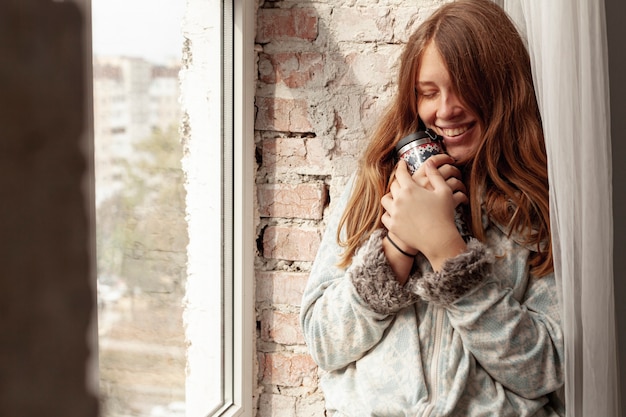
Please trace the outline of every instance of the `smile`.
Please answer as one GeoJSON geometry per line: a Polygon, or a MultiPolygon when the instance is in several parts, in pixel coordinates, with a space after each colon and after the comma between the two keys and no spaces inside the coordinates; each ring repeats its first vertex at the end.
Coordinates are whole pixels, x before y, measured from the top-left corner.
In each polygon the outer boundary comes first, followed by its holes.
{"type": "Polygon", "coordinates": [[[438,127],[438,128],[443,135],[443,136],[450,137],[454,137],[459,136],[468,131],[472,126],[472,124],[468,124],[460,127],[450,128],[444,128],[438,127]]]}

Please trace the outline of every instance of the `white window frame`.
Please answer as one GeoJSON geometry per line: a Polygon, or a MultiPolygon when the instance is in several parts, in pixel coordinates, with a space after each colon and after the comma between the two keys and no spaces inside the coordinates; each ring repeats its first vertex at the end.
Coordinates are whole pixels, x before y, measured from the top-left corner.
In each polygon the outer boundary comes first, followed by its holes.
{"type": "Polygon", "coordinates": [[[228,105],[232,105],[233,175],[232,260],[232,312],[231,329],[233,337],[231,354],[224,368],[224,381],[232,381],[232,386],[225,386],[225,397],[230,397],[230,403],[214,416],[238,416],[253,417],[253,398],[255,342],[254,249],[255,230],[254,221],[254,178],[255,170],[254,147],[254,73],[255,65],[254,44],[256,15],[253,1],[231,1],[233,9],[233,49],[232,104],[224,103],[226,109],[228,105]]]}
{"type": "MultiPolygon", "coordinates": [[[[255,8],[253,2],[229,0],[212,0],[209,5],[203,3],[197,8],[204,13],[211,13],[210,22],[202,21],[190,28],[192,59],[190,77],[202,81],[185,93],[193,94],[190,117],[191,142],[198,142],[221,136],[221,143],[199,144],[211,154],[208,161],[196,154],[192,169],[213,164],[221,166],[221,191],[219,185],[206,185],[207,179],[199,178],[202,200],[206,203],[207,198],[214,200],[204,206],[212,226],[202,231],[210,233],[221,224],[221,242],[199,236],[200,246],[191,242],[195,246],[190,253],[190,265],[195,262],[189,279],[193,287],[188,286],[187,323],[187,338],[190,345],[188,353],[188,371],[186,393],[187,417],[225,417],[238,416],[253,417],[254,361],[255,354],[254,281],[254,113],[254,67],[255,8]],[[221,90],[221,116],[215,102],[215,98],[221,90]],[[207,265],[198,255],[198,249],[201,257],[211,257],[212,261],[207,265]],[[217,21],[217,15],[221,15],[221,29],[217,21]],[[199,295],[193,289],[200,289],[205,292],[199,295]],[[205,40],[209,51],[203,50],[205,40]],[[220,61],[222,76],[218,76],[220,61]],[[221,319],[221,323],[215,323],[217,316],[221,319]],[[221,160],[214,157],[221,154],[221,160]],[[206,296],[210,302],[201,299],[206,296]]],[[[213,169],[208,182],[215,184],[220,175],[219,170],[213,169]]],[[[190,240],[194,230],[190,223],[190,240]]],[[[199,216],[195,210],[191,216],[199,216]]]]}
{"type": "MultiPolygon", "coordinates": [[[[226,149],[230,147],[230,156],[226,151],[224,170],[225,181],[230,191],[223,192],[224,202],[222,207],[224,211],[222,251],[222,278],[215,281],[214,290],[220,291],[222,299],[222,319],[221,334],[204,336],[202,340],[211,340],[212,345],[221,343],[222,366],[220,370],[222,403],[216,407],[210,403],[196,409],[187,409],[187,417],[253,417],[254,367],[255,348],[254,243],[255,236],[254,217],[254,79],[255,61],[254,46],[256,11],[254,2],[230,0],[212,1],[214,5],[225,11],[223,25],[233,39],[222,39],[231,43],[231,49],[225,44],[221,62],[229,61],[224,67],[224,76],[220,88],[222,92],[222,146],[226,149]],[[199,409],[210,410],[208,415],[199,409]]],[[[93,331],[89,336],[93,348],[87,383],[97,396],[99,390],[97,318],[94,313],[93,331]]],[[[91,226],[95,232],[93,160],[93,134],[85,138],[85,146],[92,174],[86,185],[86,203],[91,214],[91,226]]],[[[84,12],[85,34],[86,68],[91,75],[91,0],[67,0],[76,2],[84,12]]],[[[201,403],[203,399],[200,394],[207,391],[205,386],[186,391],[195,398],[187,398],[188,403],[201,403]]],[[[92,236],[92,280],[94,284],[94,298],[97,276],[95,269],[95,236],[92,236]]],[[[202,368],[193,370],[196,374],[210,379],[217,370],[202,368]]],[[[87,91],[91,92],[92,85],[91,77],[86,76],[87,91]]],[[[92,114],[87,112],[88,126],[92,126],[92,114]]],[[[88,98],[90,107],[92,94],[88,93],[88,98]]],[[[193,361],[187,366],[195,367],[193,361]]],[[[224,37],[230,36],[224,31],[224,37]]]]}

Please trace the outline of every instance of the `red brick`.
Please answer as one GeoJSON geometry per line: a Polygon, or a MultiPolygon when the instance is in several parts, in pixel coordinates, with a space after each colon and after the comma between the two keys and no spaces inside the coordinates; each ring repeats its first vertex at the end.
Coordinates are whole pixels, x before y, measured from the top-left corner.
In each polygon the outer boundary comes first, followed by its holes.
{"type": "Polygon", "coordinates": [[[308,104],[306,100],[302,99],[291,99],[271,97],[256,97],[257,116],[255,122],[255,129],[284,132],[291,132],[306,133],[312,130],[308,115],[308,104]]]}
{"type": "Polygon", "coordinates": [[[262,315],[261,322],[261,339],[267,342],[273,342],[284,345],[305,345],[304,337],[299,324],[299,315],[295,313],[284,313],[279,311],[265,310],[262,315]]]}
{"type": "Polygon", "coordinates": [[[318,228],[305,227],[270,226],[265,229],[263,236],[263,255],[267,258],[280,259],[296,261],[313,261],[320,244],[321,238],[318,228]]]}
{"type": "Polygon", "coordinates": [[[256,42],[262,44],[277,40],[301,40],[312,41],[316,39],[318,34],[318,18],[315,9],[311,8],[292,8],[288,9],[259,9],[257,15],[257,25],[256,42]]]}
{"type": "Polygon", "coordinates": [[[313,52],[299,52],[295,53],[289,52],[290,53],[262,54],[259,59],[259,80],[268,84],[277,84],[281,82],[291,88],[299,88],[310,87],[311,80],[320,80],[323,73],[324,57],[321,53],[313,52]]]}
{"type": "Polygon", "coordinates": [[[299,184],[282,184],[261,184],[257,185],[257,194],[260,217],[267,217],[298,218],[307,219],[321,219],[323,216],[323,210],[327,200],[327,190],[324,184],[319,183],[299,184]]]}
{"type": "Polygon", "coordinates": [[[306,354],[283,352],[274,352],[264,354],[263,373],[263,383],[292,387],[307,386],[315,386],[317,383],[317,366],[310,356],[306,354]]]}
{"type": "Polygon", "coordinates": [[[257,271],[256,276],[256,302],[269,302],[273,304],[284,304],[299,307],[301,303],[302,296],[308,280],[308,273],[302,272],[272,271],[257,271]]]}
{"type": "Polygon", "coordinates": [[[288,173],[311,174],[316,175],[324,172],[324,167],[327,161],[327,152],[323,147],[322,139],[317,138],[275,138],[271,139],[264,139],[262,145],[262,155],[264,168],[274,173],[288,173]]]}

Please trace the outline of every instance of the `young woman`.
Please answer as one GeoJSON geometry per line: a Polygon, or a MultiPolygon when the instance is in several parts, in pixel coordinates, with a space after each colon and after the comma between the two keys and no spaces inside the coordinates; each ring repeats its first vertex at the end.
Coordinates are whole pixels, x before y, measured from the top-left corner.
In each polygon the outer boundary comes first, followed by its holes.
{"type": "Polygon", "coordinates": [[[397,94],[383,116],[361,160],[358,171],[330,219],[302,301],[301,323],[310,353],[323,371],[321,382],[330,416],[550,416],[565,415],[557,394],[563,385],[563,344],[550,241],[547,169],[540,115],[534,93],[529,57],[520,36],[506,14],[489,0],[461,0],[442,6],[412,34],[402,54],[397,94]],[[404,162],[397,162],[394,148],[401,138],[417,130],[419,120],[442,137],[447,154],[433,155],[411,177],[404,162]],[[473,238],[464,239],[455,224],[454,212],[457,205],[463,205],[473,238]]]}

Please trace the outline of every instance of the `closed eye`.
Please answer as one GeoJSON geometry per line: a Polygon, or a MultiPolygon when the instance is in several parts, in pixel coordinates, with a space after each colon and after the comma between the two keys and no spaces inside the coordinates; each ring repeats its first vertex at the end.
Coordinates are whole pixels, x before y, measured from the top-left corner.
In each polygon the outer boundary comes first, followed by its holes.
{"type": "Polygon", "coordinates": [[[418,98],[429,99],[435,98],[438,94],[438,91],[418,91],[418,98]]]}
{"type": "Polygon", "coordinates": [[[415,87],[419,98],[427,99],[431,99],[437,96],[440,91],[440,87],[434,82],[430,81],[420,81],[418,80],[415,87]]]}

